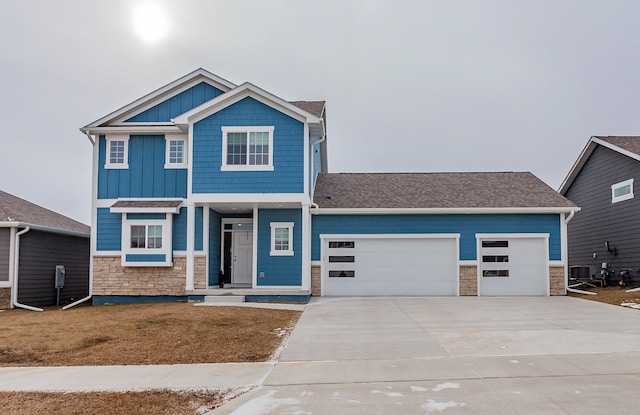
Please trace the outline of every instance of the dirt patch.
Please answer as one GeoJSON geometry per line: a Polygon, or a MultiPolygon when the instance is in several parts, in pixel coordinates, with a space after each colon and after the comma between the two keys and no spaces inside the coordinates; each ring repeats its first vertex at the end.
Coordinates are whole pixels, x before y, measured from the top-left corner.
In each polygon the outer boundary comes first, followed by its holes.
{"type": "Polygon", "coordinates": [[[623,303],[629,303],[640,304],[640,292],[636,292],[626,293],[627,287],[599,287],[595,288],[590,288],[588,291],[596,293],[597,295],[580,294],[568,292],[568,295],[574,297],[611,304],[620,306],[623,303]]]}
{"type": "Polygon", "coordinates": [[[282,340],[281,330],[291,330],[301,313],[296,311],[232,307],[196,307],[188,303],[146,304],[99,306],[83,306],[64,311],[57,308],[49,308],[44,312],[35,312],[23,310],[10,310],[0,314],[0,366],[51,366],[179,364],[266,361],[279,346],[282,340]]]}
{"type": "Polygon", "coordinates": [[[68,415],[97,414],[127,415],[131,414],[144,415],[164,414],[169,415],[186,415],[203,414],[221,405],[224,401],[225,392],[204,390],[190,391],[178,391],[162,390],[160,391],[67,393],[29,392],[0,392],[0,406],[3,414],[8,415],[30,414],[35,415],[68,414],[68,415]]]}

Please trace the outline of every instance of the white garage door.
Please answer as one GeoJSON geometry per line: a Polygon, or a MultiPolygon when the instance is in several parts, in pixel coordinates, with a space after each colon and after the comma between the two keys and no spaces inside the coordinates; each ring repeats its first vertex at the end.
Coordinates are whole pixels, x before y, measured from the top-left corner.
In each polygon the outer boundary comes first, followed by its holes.
{"type": "Polygon", "coordinates": [[[323,240],[323,270],[323,295],[360,296],[409,295],[433,295],[446,296],[457,295],[458,280],[457,251],[458,238],[449,236],[445,238],[404,238],[400,237],[370,238],[327,238],[323,240]]]}
{"type": "Polygon", "coordinates": [[[479,289],[479,295],[492,296],[517,295],[548,295],[548,269],[547,260],[548,256],[547,239],[543,238],[485,238],[480,240],[480,267],[481,271],[479,289]]]}

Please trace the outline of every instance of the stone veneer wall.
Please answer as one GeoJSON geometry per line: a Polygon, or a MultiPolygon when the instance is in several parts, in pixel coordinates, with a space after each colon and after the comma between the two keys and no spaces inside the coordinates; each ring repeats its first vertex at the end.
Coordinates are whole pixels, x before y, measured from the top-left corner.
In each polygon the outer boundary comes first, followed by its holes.
{"type": "Polygon", "coordinates": [[[0,309],[9,309],[11,305],[11,288],[7,287],[5,288],[0,288],[0,309]]]}
{"type": "Polygon", "coordinates": [[[315,296],[320,296],[321,294],[321,267],[319,266],[312,266],[311,269],[311,283],[312,295],[315,296]]]}
{"type": "MultiPolygon", "coordinates": [[[[186,295],[185,289],[186,277],[186,257],[174,257],[174,267],[122,267],[120,256],[111,256],[109,257],[94,257],[93,295],[175,295],[179,296],[186,295]]],[[[194,288],[206,288],[206,256],[196,256],[194,263],[194,288]]]]}
{"type": "Polygon", "coordinates": [[[555,296],[562,295],[566,295],[565,278],[565,267],[551,266],[549,268],[549,273],[550,295],[555,296]]]}
{"type": "Polygon", "coordinates": [[[477,283],[478,279],[477,274],[477,266],[473,265],[469,266],[459,266],[459,296],[478,296],[478,290],[477,283]]]}

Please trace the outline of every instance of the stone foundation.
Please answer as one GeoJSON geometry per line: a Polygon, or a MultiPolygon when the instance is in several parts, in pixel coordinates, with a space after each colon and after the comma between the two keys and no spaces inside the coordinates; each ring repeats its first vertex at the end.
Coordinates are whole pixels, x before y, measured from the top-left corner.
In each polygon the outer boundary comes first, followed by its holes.
{"type": "Polygon", "coordinates": [[[477,272],[477,266],[472,265],[470,266],[459,266],[459,296],[478,296],[478,290],[477,283],[478,279],[477,272]]]}
{"type": "MultiPolygon", "coordinates": [[[[111,257],[94,257],[93,282],[93,295],[136,295],[151,296],[158,295],[181,296],[186,295],[185,287],[186,281],[186,257],[174,257],[174,267],[122,267],[120,255],[111,257]]],[[[194,263],[194,282],[195,288],[206,288],[206,256],[196,256],[194,263]]]]}
{"type": "Polygon", "coordinates": [[[315,296],[320,296],[321,294],[321,267],[319,266],[312,266],[311,269],[311,287],[312,295],[315,296]]]}
{"type": "Polygon", "coordinates": [[[565,267],[551,266],[549,269],[549,275],[550,295],[553,296],[566,295],[565,282],[565,267]]]}
{"type": "Polygon", "coordinates": [[[0,309],[9,309],[11,306],[11,288],[7,287],[3,288],[0,288],[0,309]]]}

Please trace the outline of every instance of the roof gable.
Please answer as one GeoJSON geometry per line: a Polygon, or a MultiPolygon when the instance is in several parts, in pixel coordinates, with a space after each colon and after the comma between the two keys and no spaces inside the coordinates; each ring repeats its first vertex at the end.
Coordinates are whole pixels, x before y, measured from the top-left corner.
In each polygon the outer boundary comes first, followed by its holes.
{"type": "Polygon", "coordinates": [[[597,146],[599,145],[607,148],[627,157],[640,161],[640,136],[592,136],[585,146],[562,183],[559,190],[562,195],[566,194],[573,182],[580,172],[597,146]]]}
{"type": "MultiPolygon", "coordinates": [[[[134,118],[149,111],[144,117],[148,117],[154,112],[153,108],[162,107],[162,103],[168,101],[169,108],[171,109],[171,99],[203,83],[207,84],[224,93],[236,87],[236,85],[201,68],[192,72],[148,94],[125,106],[85,126],[82,130],[88,130],[94,127],[99,127],[111,125],[117,125],[128,122],[131,123],[134,118]]],[[[170,118],[165,121],[151,121],[155,123],[171,123],[170,118]]],[[[181,108],[179,113],[184,112],[184,108],[181,108]]],[[[192,89],[192,93],[197,92],[192,89]]]]}
{"type": "Polygon", "coordinates": [[[0,190],[0,223],[19,223],[49,228],[56,230],[90,235],[90,227],[70,218],[0,190]]]}
{"type": "Polygon", "coordinates": [[[351,209],[525,209],[534,208],[554,210],[578,210],[575,204],[559,194],[531,173],[527,172],[486,172],[482,173],[353,173],[319,174],[314,195],[314,200],[320,208],[351,209]]]}

